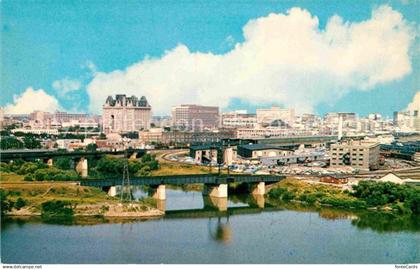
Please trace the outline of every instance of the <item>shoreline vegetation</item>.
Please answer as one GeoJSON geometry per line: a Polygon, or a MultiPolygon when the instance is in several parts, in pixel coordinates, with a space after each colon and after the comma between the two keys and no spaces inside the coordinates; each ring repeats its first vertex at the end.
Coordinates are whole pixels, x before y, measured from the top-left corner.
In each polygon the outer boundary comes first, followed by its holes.
{"type": "Polygon", "coordinates": [[[281,202],[289,202],[305,204],[317,207],[330,207],[351,210],[382,211],[405,215],[420,215],[420,188],[416,186],[401,185],[388,182],[360,181],[358,185],[353,185],[353,191],[345,190],[335,186],[316,184],[312,184],[294,179],[286,179],[278,183],[273,184],[267,194],[269,201],[275,204],[281,202]]]}

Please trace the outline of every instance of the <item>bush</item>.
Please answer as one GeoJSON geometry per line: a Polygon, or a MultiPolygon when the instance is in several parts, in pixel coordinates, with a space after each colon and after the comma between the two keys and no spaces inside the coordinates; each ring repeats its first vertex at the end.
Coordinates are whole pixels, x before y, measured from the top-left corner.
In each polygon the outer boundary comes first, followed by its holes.
{"type": "Polygon", "coordinates": [[[60,169],[67,170],[71,169],[72,161],[70,158],[65,158],[64,157],[60,158],[54,159],[54,163],[53,161],[54,166],[60,169]]]}
{"type": "Polygon", "coordinates": [[[317,197],[314,195],[308,195],[306,199],[306,202],[309,204],[313,204],[317,201],[317,197]]]}
{"type": "Polygon", "coordinates": [[[276,199],[281,197],[283,194],[283,193],[287,192],[287,189],[285,188],[275,188],[271,189],[268,193],[268,196],[271,198],[276,198],[276,199]]]}
{"type": "Polygon", "coordinates": [[[55,201],[49,201],[42,203],[42,209],[41,213],[42,217],[52,218],[53,217],[63,217],[67,218],[73,216],[73,210],[71,207],[71,203],[67,201],[62,201],[59,200],[55,201]]]}
{"type": "Polygon", "coordinates": [[[4,215],[12,209],[14,204],[13,201],[9,200],[8,197],[8,192],[0,189],[0,198],[1,206],[0,204],[1,210],[1,215],[4,215]]]}
{"type": "Polygon", "coordinates": [[[416,194],[411,197],[405,202],[405,206],[411,210],[413,214],[419,215],[420,213],[420,194],[418,191],[416,194]]]}
{"type": "Polygon", "coordinates": [[[150,175],[151,170],[150,167],[146,165],[147,166],[142,167],[139,172],[135,175],[140,176],[146,176],[150,175]]]}
{"type": "Polygon", "coordinates": [[[34,179],[33,175],[31,174],[27,175],[25,175],[24,180],[25,181],[33,181],[34,179]]]}
{"type": "Polygon", "coordinates": [[[39,181],[48,180],[61,181],[65,181],[78,180],[79,178],[78,174],[74,171],[63,170],[53,167],[49,167],[51,168],[40,169],[35,172],[34,175],[35,180],[39,181]]]}
{"type": "Polygon", "coordinates": [[[295,198],[296,195],[292,192],[286,191],[282,196],[282,200],[287,201],[289,201],[295,198]]]}
{"type": "Polygon", "coordinates": [[[25,200],[20,197],[19,197],[16,202],[14,206],[17,210],[19,210],[27,204],[26,200],[25,200]]]}
{"type": "Polygon", "coordinates": [[[24,175],[35,172],[38,168],[38,165],[34,163],[28,162],[26,162],[15,172],[20,175],[24,175]]]}
{"type": "Polygon", "coordinates": [[[3,162],[1,162],[0,165],[0,172],[10,172],[10,169],[8,164],[3,162]]]}
{"type": "Polygon", "coordinates": [[[305,202],[306,202],[307,198],[307,195],[305,194],[303,194],[299,196],[299,200],[305,202]]]}

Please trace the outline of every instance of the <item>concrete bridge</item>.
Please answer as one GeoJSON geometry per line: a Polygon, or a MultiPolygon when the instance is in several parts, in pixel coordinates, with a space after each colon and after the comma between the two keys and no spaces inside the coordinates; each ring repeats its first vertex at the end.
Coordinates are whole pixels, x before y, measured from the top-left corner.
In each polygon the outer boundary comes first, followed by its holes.
{"type": "MultiPolygon", "coordinates": [[[[166,200],[166,184],[180,185],[183,184],[195,184],[199,183],[204,184],[203,194],[211,197],[222,198],[228,197],[228,183],[246,183],[251,194],[260,196],[265,194],[265,183],[273,183],[278,182],[285,178],[284,176],[272,175],[254,175],[238,174],[232,175],[210,174],[193,174],[191,175],[156,176],[130,178],[130,185],[142,185],[151,187],[153,191],[152,196],[159,200],[166,200]]],[[[100,187],[110,195],[114,197],[117,193],[117,186],[121,185],[122,179],[98,179],[96,180],[84,180],[79,183],[83,186],[100,187]]]]}
{"type": "Polygon", "coordinates": [[[88,159],[91,158],[98,159],[105,155],[111,155],[124,156],[132,158],[136,158],[143,155],[147,151],[142,149],[129,149],[126,151],[66,151],[56,150],[34,149],[31,150],[27,149],[20,150],[1,150],[1,161],[6,162],[17,160],[21,159],[27,161],[42,160],[52,167],[54,158],[66,157],[75,160],[75,169],[82,177],[86,178],[88,175],[88,159]]]}

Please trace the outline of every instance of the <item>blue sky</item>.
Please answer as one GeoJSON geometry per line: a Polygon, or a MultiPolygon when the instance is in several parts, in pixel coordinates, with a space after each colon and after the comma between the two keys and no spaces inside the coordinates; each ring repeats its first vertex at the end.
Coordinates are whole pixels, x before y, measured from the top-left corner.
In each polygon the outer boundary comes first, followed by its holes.
{"type": "MultiPolygon", "coordinates": [[[[419,1],[236,1],[70,1],[36,1],[2,0],[1,5],[1,86],[1,106],[13,103],[13,96],[22,94],[27,88],[41,89],[58,100],[60,107],[67,110],[88,111],[92,96],[87,93],[86,89],[97,71],[105,73],[124,69],[143,60],[147,56],[157,59],[180,44],[185,45],[192,52],[223,54],[233,49],[233,45],[244,41],[243,28],[250,20],[266,16],[271,13],[284,13],[292,7],[299,7],[308,11],[319,19],[319,27],[322,31],[330,17],[336,14],[350,22],[359,22],[369,19],[373,8],[386,4],[399,13],[418,30],[419,1]],[[81,82],[66,94],[60,93],[53,86],[54,81],[66,79],[81,82]]],[[[412,71],[399,78],[376,84],[373,88],[367,91],[351,90],[339,98],[317,102],[314,112],[322,114],[331,111],[353,111],[363,115],[370,112],[378,112],[390,116],[393,111],[404,109],[419,89],[419,57],[418,40],[414,40],[409,53],[412,71]]],[[[255,103],[238,96],[230,99],[229,104],[223,109],[248,109],[252,111],[255,107],[274,104],[284,105],[274,98],[269,102],[265,100],[255,103]]],[[[115,94],[124,92],[124,89],[115,89],[115,94]]],[[[206,104],[206,100],[202,100],[201,104],[206,104]]]]}

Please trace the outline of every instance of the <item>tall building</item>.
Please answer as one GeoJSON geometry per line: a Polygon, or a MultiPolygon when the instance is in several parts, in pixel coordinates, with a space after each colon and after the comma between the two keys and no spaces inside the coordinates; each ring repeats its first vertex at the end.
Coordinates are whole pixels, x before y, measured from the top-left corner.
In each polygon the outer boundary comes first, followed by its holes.
{"type": "Polygon", "coordinates": [[[49,112],[39,111],[32,111],[34,112],[30,113],[30,118],[29,125],[32,126],[30,127],[35,129],[38,128],[50,128],[51,126],[51,115],[49,112]]]}
{"type": "Polygon", "coordinates": [[[330,154],[331,158],[331,162],[330,163],[331,167],[337,167],[350,166],[364,171],[378,169],[379,163],[379,152],[380,150],[379,143],[368,141],[353,141],[351,140],[331,145],[331,150],[330,154]]]}
{"type": "Polygon", "coordinates": [[[393,120],[394,126],[399,127],[406,127],[410,126],[410,121],[411,119],[410,112],[406,111],[397,112],[399,111],[393,113],[393,120]]]}
{"type": "Polygon", "coordinates": [[[419,131],[420,131],[420,114],[419,110],[414,110],[412,115],[412,126],[414,130],[419,131]]]}
{"type": "Polygon", "coordinates": [[[122,133],[142,130],[150,128],[151,116],[151,107],[148,103],[147,99],[143,96],[139,99],[135,96],[128,97],[123,94],[118,94],[115,99],[109,95],[103,107],[102,119],[103,121],[103,131],[106,133],[122,133]]]}
{"type": "Polygon", "coordinates": [[[293,108],[284,109],[277,107],[273,107],[266,109],[257,109],[256,112],[257,122],[260,123],[265,123],[269,124],[276,120],[281,120],[290,124],[294,123],[295,117],[295,112],[293,108]]]}
{"type": "Polygon", "coordinates": [[[172,113],[173,127],[179,130],[188,131],[199,131],[210,130],[215,129],[219,127],[220,118],[219,113],[219,107],[213,106],[189,105],[180,105],[172,108],[172,113]]]}

